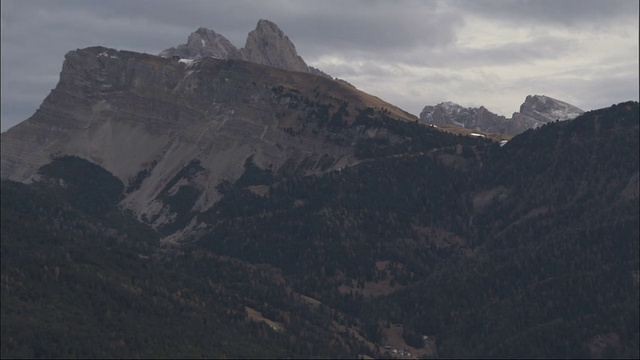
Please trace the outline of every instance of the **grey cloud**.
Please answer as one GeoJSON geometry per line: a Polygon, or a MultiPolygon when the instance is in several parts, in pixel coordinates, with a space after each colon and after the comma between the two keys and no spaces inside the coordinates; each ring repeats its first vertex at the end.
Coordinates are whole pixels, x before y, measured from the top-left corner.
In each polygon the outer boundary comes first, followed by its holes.
{"type": "MultiPolygon", "coordinates": [[[[380,6],[364,6],[360,3],[338,1],[329,3],[326,8],[342,8],[343,11],[330,13],[326,10],[320,13],[310,12],[296,18],[291,26],[299,30],[295,34],[296,38],[301,40],[305,50],[309,49],[309,55],[314,56],[314,48],[318,48],[323,53],[334,51],[341,52],[356,49],[360,52],[372,53],[380,55],[390,52],[406,51],[405,49],[415,46],[428,47],[442,47],[450,44],[455,41],[456,29],[464,23],[461,16],[442,6],[437,2],[411,2],[409,6],[386,7],[380,6]]],[[[328,2],[319,2],[324,5],[328,2]]]]}
{"type": "Polygon", "coordinates": [[[495,66],[504,66],[522,63],[529,63],[541,60],[550,59],[557,59],[576,50],[579,47],[575,40],[545,36],[521,42],[512,42],[498,46],[485,48],[473,49],[455,48],[444,54],[433,54],[429,59],[428,65],[434,67],[444,67],[459,66],[464,67],[471,66],[475,67],[488,65],[495,66]]]}
{"type": "MultiPolygon", "coordinates": [[[[247,35],[261,18],[273,20],[293,41],[300,55],[310,64],[353,83],[364,90],[416,113],[431,100],[481,99],[482,91],[505,92],[532,93],[536,90],[524,82],[507,83],[486,68],[527,64],[534,66],[539,59],[559,59],[580,49],[573,39],[589,40],[583,36],[597,28],[607,29],[622,23],[637,31],[638,1],[546,0],[522,1],[515,0],[393,1],[330,0],[326,1],[275,0],[261,1],[239,0],[228,1],[118,0],[103,1],[69,0],[44,1],[22,0],[2,0],[2,130],[30,116],[56,82],[66,51],[96,45],[152,53],[186,42],[187,36],[201,26],[210,28],[226,37],[238,47],[243,47],[247,35]],[[524,41],[514,38],[512,42],[491,48],[460,48],[456,42],[460,29],[468,25],[470,17],[481,17],[504,27],[506,35],[512,29],[524,27],[569,28],[560,38],[552,31],[541,32],[536,39],[524,41]],[[322,57],[341,57],[338,65],[320,66],[322,57]],[[478,80],[464,78],[472,68],[486,73],[475,76],[478,80]],[[31,108],[24,103],[30,98],[34,98],[31,108]],[[412,69],[420,69],[421,75],[411,73],[412,69]]],[[[629,94],[637,98],[637,73],[628,74],[628,67],[637,68],[637,55],[619,67],[630,79],[627,83],[622,76],[590,68],[588,74],[573,74],[577,78],[602,78],[601,86],[619,86],[608,90],[613,94],[629,94]]],[[[592,87],[575,89],[570,86],[585,86],[577,81],[558,82],[550,78],[546,89],[573,92],[592,102],[597,97],[592,87]]],[[[631,33],[630,45],[637,52],[637,33],[631,33]]],[[[620,60],[612,58],[611,63],[618,64],[620,60]]]]}
{"type": "Polygon", "coordinates": [[[613,18],[637,18],[639,9],[638,1],[634,0],[506,0],[460,0],[455,2],[457,7],[466,12],[492,19],[504,21],[516,24],[552,24],[564,26],[599,26],[604,22],[609,22],[613,18]]]}
{"type": "MultiPolygon", "coordinates": [[[[393,64],[394,67],[399,68],[403,66],[427,68],[444,68],[448,69],[479,68],[487,66],[506,66],[527,63],[533,63],[542,60],[558,59],[579,50],[579,45],[574,39],[541,36],[525,41],[508,43],[485,48],[462,48],[453,46],[442,48],[431,48],[427,47],[415,48],[410,51],[386,54],[381,56],[385,63],[393,64]]],[[[372,64],[382,59],[372,58],[365,53],[358,50],[353,50],[341,54],[343,58],[348,59],[354,62],[363,61],[372,64]]],[[[356,74],[364,69],[360,67],[356,70],[354,65],[341,65],[337,72],[352,68],[349,74],[356,74]]],[[[380,67],[371,66],[366,69],[375,69],[380,67]]],[[[377,75],[383,75],[379,71],[377,75]]],[[[331,72],[328,67],[326,71],[331,72]]]]}
{"type": "Polygon", "coordinates": [[[566,101],[586,111],[605,107],[625,101],[632,100],[638,101],[638,72],[633,73],[628,70],[628,66],[614,65],[604,69],[569,69],[563,72],[551,74],[544,76],[529,77],[525,76],[513,81],[505,87],[505,91],[521,91],[528,88],[530,94],[543,94],[566,101]]]}

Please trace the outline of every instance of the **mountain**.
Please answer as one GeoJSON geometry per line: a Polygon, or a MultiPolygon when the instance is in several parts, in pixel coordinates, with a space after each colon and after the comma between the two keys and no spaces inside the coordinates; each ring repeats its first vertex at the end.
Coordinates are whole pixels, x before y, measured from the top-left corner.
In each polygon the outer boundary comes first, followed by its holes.
{"type": "Polygon", "coordinates": [[[502,147],[485,139],[457,136],[438,138],[441,133],[415,123],[394,120],[378,123],[359,119],[364,129],[410,134],[422,140],[404,145],[381,139],[361,143],[359,164],[323,174],[267,173],[245,160],[245,174],[219,187],[223,198],[198,217],[207,228],[197,241],[161,245],[162,236],[117,205],[126,194],[125,184],[102,167],[79,157],[59,156],[40,168],[30,185],[2,180],[2,357],[93,357],[138,355],[152,357],[249,357],[393,357],[394,349],[408,357],[539,357],[606,358],[638,356],[639,254],[639,103],[629,102],[584,114],[574,120],[550,123],[517,136],[502,147]],[[429,148],[418,146],[431,139],[429,148]]]}
{"type": "Polygon", "coordinates": [[[195,214],[205,211],[221,198],[218,184],[240,178],[249,162],[258,169],[275,174],[319,174],[359,163],[356,145],[364,141],[404,142],[405,136],[391,133],[388,129],[365,129],[364,122],[384,122],[390,119],[417,124],[418,119],[392,105],[341,82],[301,72],[295,72],[239,60],[223,60],[206,57],[188,63],[150,55],[97,47],[68,52],[58,84],[31,118],[2,134],[2,178],[30,182],[37,179],[38,168],[63,155],[79,156],[102,166],[121,180],[126,185],[126,194],[121,203],[142,219],[168,234],[183,228],[194,215],[178,216],[173,204],[179,198],[186,202],[184,206],[195,214]]]}
{"type": "Polygon", "coordinates": [[[196,32],[189,35],[187,44],[180,45],[176,48],[170,48],[161,52],[159,56],[168,58],[175,56],[186,59],[198,59],[208,56],[220,59],[241,59],[256,63],[293,71],[305,72],[330,78],[330,76],[319,70],[309,66],[305,62],[297,53],[294,45],[279,27],[274,23],[268,20],[260,19],[257,24],[256,28],[249,33],[244,48],[238,49],[228,40],[221,35],[212,30],[200,27],[196,32]]]}
{"type": "Polygon", "coordinates": [[[511,135],[516,135],[528,129],[538,127],[546,123],[558,120],[563,121],[572,119],[585,112],[584,111],[568,103],[542,95],[529,95],[520,107],[520,111],[515,113],[508,119],[493,113],[483,107],[477,108],[466,108],[451,102],[446,102],[433,106],[425,106],[420,115],[420,119],[430,124],[453,124],[474,130],[511,135]]]}
{"type": "Polygon", "coordinates": [[[523,131],[529,128],[535,128],[549,122],[558,120],[563,121],[575,118],[584,112],[584,111],[570,104],[542,95],[526,96],[525,102],[520,107],[520,111],[513,114],[511,120],[518,124],[512,126],[516,129],[511,131],[518,131],[517,125],[522,127],[523,131]]]}

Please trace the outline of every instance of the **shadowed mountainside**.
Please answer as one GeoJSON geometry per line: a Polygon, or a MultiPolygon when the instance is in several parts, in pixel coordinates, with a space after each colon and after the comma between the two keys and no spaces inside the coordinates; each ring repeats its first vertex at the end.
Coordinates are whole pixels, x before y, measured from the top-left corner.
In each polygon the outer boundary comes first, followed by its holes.
{"type": "MultiPolygon", "coordinates": [[[[221,186],[222,199],[198,218],[208,226],[199,241],[176,248],[158,246],[160,235],[114,207],[126,190],[120,179],[84,160],[62,156],[40,169],[35,183],[28,185],[2,181],[3,356],[100,356],[104,354],[163,356],[330,356],[391,356],[385,346],[429,357],[634,357],[638,355],[638,246],[639,242],[638,175],[638,103],[628,103],[587,113],[575,120],[550,124],[523,133],[502,147],[485,139],[460,137],[424,152],[390,143],[376,143],[374,153],[364,151],[361,164],[319,175],[268,173],[246,160],[242,177],[221,186]],[[142,327],[156,331],[140,330],[142,337],[124,338],[124,329],[142,327]],[[165,343],[166,330],[183,328],[175,333],[190,337],[187,343],[179,336],[165,343]],[[231,339],[222,334],[242,334],[231,339]]],[[[433,134],[426,126],[411,129],[416,138],[433,134]]],[[[411,123],[395,122],[376,125],[391,127],[411,123]]]]}

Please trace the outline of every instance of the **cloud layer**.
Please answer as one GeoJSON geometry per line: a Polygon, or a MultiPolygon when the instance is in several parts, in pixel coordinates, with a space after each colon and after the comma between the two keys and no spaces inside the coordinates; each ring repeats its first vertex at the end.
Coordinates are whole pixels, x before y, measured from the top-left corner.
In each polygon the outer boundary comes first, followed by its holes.
{"type": "Polygon", "coordinates": [[[65,53],[71,50],[96,45],[156,54],[166,48],[186,42],[187,36],[201,26],[208,27],[225,36],[238,47],[243,47],[247,35],[261,18],[273,20],[289,37],[307,63],[416,114],[425,106],[451,100],[465,106],[483,106],[509,117],[529,94],[545,94],[589,110],[628,100],[638,100],[639,65],[638,54],[638,2],[633,0],[495,0],[409,1],[332,0],[324,1],[272,0],[196,1],[141,0],[135,1],[3,0],[1,4],[2,32],[2,131],[31,116],[48,93],[56,85],[65,53]]]}

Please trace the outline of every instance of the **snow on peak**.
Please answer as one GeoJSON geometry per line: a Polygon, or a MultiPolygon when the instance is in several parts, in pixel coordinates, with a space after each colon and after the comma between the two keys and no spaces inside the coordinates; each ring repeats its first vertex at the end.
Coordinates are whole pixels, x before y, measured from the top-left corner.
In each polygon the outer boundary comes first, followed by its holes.
{"type": "Polygon", "coordinates": [[[534,118],[539,121],[544,122],[559,120],[567,120],[572,119],[582,114],[584,111],[568,103],[543,95],[529,95],[521,106],[520,113],[534,118]]]}

